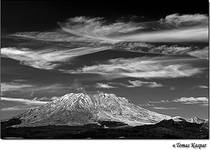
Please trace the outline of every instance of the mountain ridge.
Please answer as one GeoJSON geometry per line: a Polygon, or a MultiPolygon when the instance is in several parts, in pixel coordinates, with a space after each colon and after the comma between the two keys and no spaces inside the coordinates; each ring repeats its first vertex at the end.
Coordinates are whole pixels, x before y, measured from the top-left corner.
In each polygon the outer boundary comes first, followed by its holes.
{"type": "Polygon", "coordinates": [[[22,122],[19,126],[34,126],[57,125],[82,125],[86,124],[97,123],[101,121],[112,121],[121,122],[133,126],[148,124],[153,124],[165,119],[171,119],[171,117],[169,116],[150,111],[139,106],[133,104],[129,102],[126,98],[122,97],[118,97],[114,94],[100,93],[95,94],[79,93],[70,93],[63,96],[57,98],[48,103],[43,105],[39,107],[32,108],[28,110],[24,113],[18,116],[22,122]]]}

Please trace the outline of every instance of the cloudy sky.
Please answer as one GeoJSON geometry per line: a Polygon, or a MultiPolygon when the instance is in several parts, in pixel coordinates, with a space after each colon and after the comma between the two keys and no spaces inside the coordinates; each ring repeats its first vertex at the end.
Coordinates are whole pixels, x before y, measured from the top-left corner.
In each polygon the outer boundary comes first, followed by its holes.
{"type": "Polygon", "coordinates": [[[111,93],[128,98],[131,102],[153,111],[173,116],[182,116],[188,118],[196,115],[202,118],[208,118],[208,62],[208,6],[195,4],[191,4],[191,7],[177,4],[171,5],[161,10],[161,6],[151,10],[149,3],[138,7],[134,4],[128,4],[132,7],[120,7],[116,4],[111,5],[104,3],[103,7],[90,4],[82,6],[73,2],[43,1],[31,2],[11,1],[2,3],[2,31],[1,62],[1,96],[0,107],[2,112],[0,118],[3,119],[10,117],[19,113],[30,107],[44,104],[56,97],[72,92],[96,92],[100,91],[111,93]]]}

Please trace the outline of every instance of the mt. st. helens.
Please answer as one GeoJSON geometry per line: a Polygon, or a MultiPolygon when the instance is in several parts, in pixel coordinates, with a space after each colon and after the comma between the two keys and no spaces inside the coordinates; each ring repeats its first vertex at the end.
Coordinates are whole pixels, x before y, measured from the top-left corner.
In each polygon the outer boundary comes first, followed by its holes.
{"type": "Polygon", "coordinates": [[[119,97],[115,96],[117,95],[111,94],[102,93],[96,94],[71,93],[55,99],[53,101],[39,107],[32,108],[28,110],[24,113],[17,117],[21,120],[21,124],[17,126],[35,126],[58,125],[70,125],[68,126],[82,125],[95,123],[97,124],[101,121],[110,121],[121,122],[133,126],[148,124],[153,124],[165,119],[167,120],[172,118],[170,116],[164,115],[154,112],[150,111],[138,106],[128,102],[127,98],[119,97]]]}
{"type": "Polygon", "coordinates": [[[164,139],[162,138],[171,139],[208,139],[208,122],[199,124],[197,123],[192,123],[187,121],[181,117],[172,117],[147,110],[131,103],[125,98],[117,96],[113,94],[100,93],[96,94],[78,93],[71,93],[60,97],[52,97],[50,102],[40,106],[29,109],[24,113],[5,122],[1,122],[2,128],[2,138],[12,138],[37,139],[84,139],[88,138],[95,139],[114,139],[118,138],[141,139],[164,139]]]}

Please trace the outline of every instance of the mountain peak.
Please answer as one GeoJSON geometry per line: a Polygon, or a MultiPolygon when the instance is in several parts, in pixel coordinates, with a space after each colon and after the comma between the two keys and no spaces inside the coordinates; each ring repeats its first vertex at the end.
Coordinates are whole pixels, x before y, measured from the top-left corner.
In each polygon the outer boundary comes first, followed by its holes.
{"type": "Polygon", "coordinates": [[[206,120],[202,119],[198,118],[200,117],[195,116],[191,118],[190,121],[192,123],[194,123],[201,124],[206,122],[206,120]]]}

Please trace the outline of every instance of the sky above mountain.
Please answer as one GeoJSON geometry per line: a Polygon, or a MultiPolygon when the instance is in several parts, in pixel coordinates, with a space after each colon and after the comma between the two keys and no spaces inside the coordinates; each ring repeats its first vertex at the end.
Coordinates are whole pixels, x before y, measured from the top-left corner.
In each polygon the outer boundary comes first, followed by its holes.
{"type": "Polygon", "coordinates": [[[1,62],[1,118],[8,118],[30,107],[45,104],[52,97],[61,96],[67,93],[76,92],[94,93],[100,91],[111,93],[127,98],[132,102],[147,109],[172,116],[181,116],[189,118],[196,115],[202,118],[208,118],[208,73],[209,69],[208,50],[208,3],[198,4],[191,3],[190,7],[186,5],[177,3],[171,4],[166,4],[163,8],[159,2],[156,8],[150,9],[150,4],[145,4],[137,7],[135,4],[119,7],[119,4],[114,4],[104,3],[102,9],[102,4],[94,5],[90,3],[82,6],[73,2],[43,1],[38,1],[18,2],[9,0],[2,2],[2,31],[1,62]]]}

